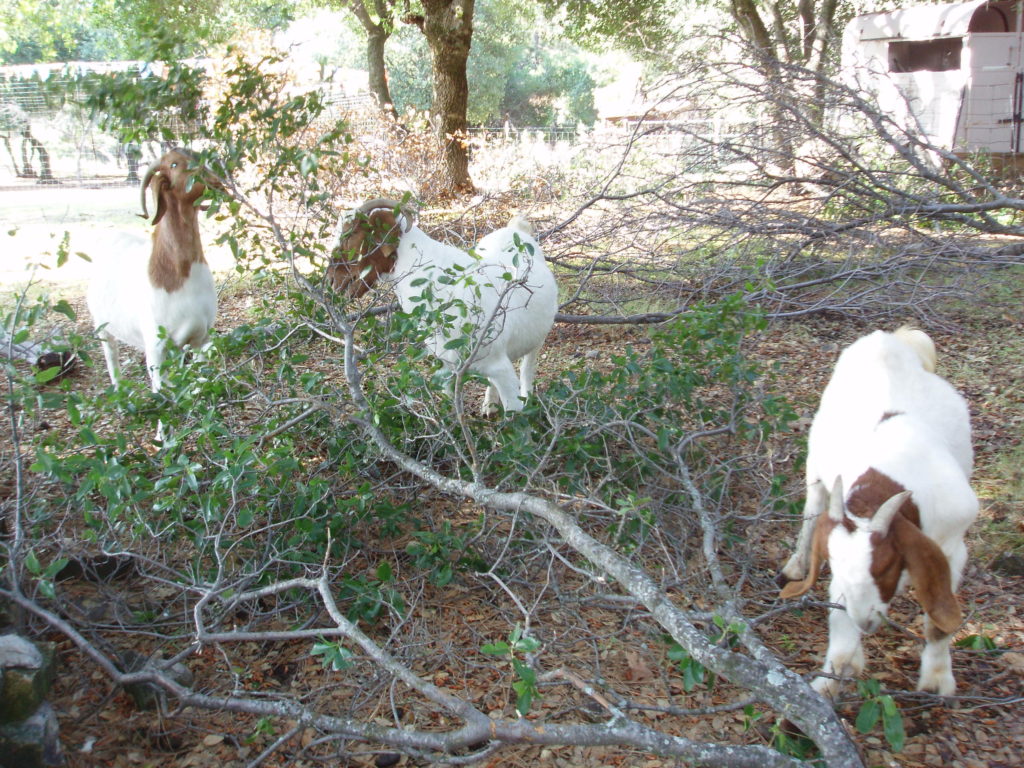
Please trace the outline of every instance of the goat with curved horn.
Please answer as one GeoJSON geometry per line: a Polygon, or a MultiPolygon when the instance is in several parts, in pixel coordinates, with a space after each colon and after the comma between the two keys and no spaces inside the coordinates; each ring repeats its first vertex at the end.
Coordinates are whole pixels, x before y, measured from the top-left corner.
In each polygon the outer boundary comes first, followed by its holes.
{"type": "MultiPolygon", "coordinates": [[[[929,336],[916,329],[901,328],[893,333],[877,331],[856,341],[842,353],[824,391],[808,437],[807,490],[803,524],[794,553],[782,573],[789,581],[779,595],[786,599],[809,592],[825,559],[831,562],[830,602],[842,606],[829,611],[829,642],[823,672],[841,676],[861,674],[865,665],[861,636],[878,628],[893,597],[910,582],[925,613],[925,642],[917,688],[950,696],[956,689],[948,643],[963,617],[955,595],[967,557],[964,535],[978,513],[978,501],[969,483],[973,460],[967,402],[949,383],[935,374],[935,347],[929,336]],[[824,485],[834,477],[831,493],[824,485]]],[[[839,683],[830,676],[815,679],[815,689],[834,697],[839,683]]]]}
{"type": "Polygon", "coordinates": [[[216,315],[217,293],[212,274],[205,259],[199,230],[197,202],[209,187],[224,189],[223,182],[207,170],[196,166],[196,158],[191,152],[178,148],[171,150],[148,168],[140,184],[141,203],[144,217],[148,217],[146,194],[151,188],[156,199],[156,211],[152,220],[154,227],[151,238],[125,234],[113,244],[114,251],[97,259],[87,296],[88,305],[101,342],[111,383],[116,384],[120,376],[119,341],[143,350],[153,392],[161,388],[160,366],[164,358],[166,343],[197,348],[206,343],[216,315]]]}
{"type": "Polygon", "coordinates": [[[557,285],[528,221],[516,215],[508,225],[484,237],[472,254],[431,238],[415,224],[410,207],[394,200],[374,199],[357,206],[352,216],[341,216],[327,277],[338,291],[354,299],[362,296],[380,280],[394,287],[403,310],[410,313],[418,306],[439,307],[460,305],[469,323],[448,323],[434,329],[426,344],[450,371],[469,369],[489,379],[482,408],[487,414],[501,404],[506,411],[519,410],[532,389],[539,352],[552,325],[557,307],[557,285]],[[464,333],[464,325],[470,325],[468,344],[452,343],[464,333]],[[517,384],[515,362],[522,360],[517,384]]]}

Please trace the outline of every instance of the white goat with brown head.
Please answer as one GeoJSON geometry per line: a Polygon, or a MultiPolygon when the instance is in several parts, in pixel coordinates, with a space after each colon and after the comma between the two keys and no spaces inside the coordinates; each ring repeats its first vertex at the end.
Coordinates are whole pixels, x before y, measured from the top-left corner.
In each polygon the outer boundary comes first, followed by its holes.
{"type": "MultiPolygon", "coordinates": [[[[949,383],[935,374],[935,348],[930,338],[920,331],[902,327],[894,333],[877,331],[856,341],[841,354],[808,434],[807,493],[802,530],[794,553],[781,574],[790,581],[780,593],[783,598],[799,597],[811,589],[825,560],[831,563],[830,601],[844,607],[830,609],[829,642],[823,672],[841,676],[861,674],[865,663],[861,636],[878,628],[894,595],[910,582],[925,613],[925,639],[918,688],[950,696],[955,689],[948,641],[963,619],[955,594],[967,557],[964,534],[977,515],[978,501],[969,483],[973,459],[967,403],[949,383]]],[[[835,679],[820,676],[813,683],[817,690],[834,697],[839,685],[835,679]]]]}
{"type": "Polygon", "coordinates": [[[485,236],[471,253],[433,239],[414,224],[412,210],[395,201],[380,199],[366,202],[350,214],[341,217],[328,276],[336,289],[356,298],[366,293],[379,279],[392,284],[404,312],[410,313],[423,302],[447,319],[427,337],[428,348],[452,372],[465,367],[487,378],[489,383],[483,403],[484,414],[495,408],[499,400],[506,411],[520,411],[533,386],[540,349],[553,323],[557,307],[557,285],[528,221],[516,215],[507,225],[485,236]],[[522,359],[518,385],[514,364],[522,359]]]}
{"type": "Polygon", "coordinates": [[[158,391],[161,385],[160,367],[164,359],[166,343],[197,348],[207,341],[217,310],[216,286],[203,252],[198,223],[198,201],[208,186],[223,188],[222,183],[207,171],[197,167],[193,156],[184,149],[172,149],[148,169],[141,183],[141,202],[144,216],[148,218],[147,191],[152,186],[156,204],[152,239],[127,234],[118,237],[113,246],[115,251],[99,257],[87,294],[87,303],[99,335],[111,381],[116,384],[120,376],[119,341],[143,350],[153,392],[158,391]],[[161,338],[160,328],[165,330],[165,338],[161,338]]]}

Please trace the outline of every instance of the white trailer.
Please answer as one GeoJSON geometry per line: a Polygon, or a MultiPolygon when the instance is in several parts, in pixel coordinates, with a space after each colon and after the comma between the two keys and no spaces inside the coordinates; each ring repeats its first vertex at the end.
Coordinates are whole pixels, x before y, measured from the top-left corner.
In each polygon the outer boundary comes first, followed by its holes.
{"type": "Polygon", "coordinates": [[[844,30],[842,50],[843,78],[872,94],[883,112],[907,121],[936,146],[962,154],[989,153],[997,165],[1015,165],[1024,149],[1022,130],[1022,101],[1024,97],[1024,60],[1022,56],[1022,5],[1016,0],[976,0],[964,3],[918,6],[855,17],[844,30]]]}

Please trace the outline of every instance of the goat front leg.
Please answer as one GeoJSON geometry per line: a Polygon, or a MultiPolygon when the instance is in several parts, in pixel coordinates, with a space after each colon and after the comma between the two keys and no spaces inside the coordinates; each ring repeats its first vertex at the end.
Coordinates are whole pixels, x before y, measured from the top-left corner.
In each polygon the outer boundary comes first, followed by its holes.
{"type": "Polygon", "coordinates": [[[498,405],[500,402],[500,396],[497,389],[492,385],[489,384],[486,389],[482,405],[481,412],[483,416],[488,417],[495,415],[497,413],[498,405]]]}
{"type": "Polygon", "coordinates": [[[930,618],[926,613],[924,620],[926,643],[922,651],[920,674],[917,690],[934,692],[944,696],[950,696],[955,693],[956,685],[952,670],[952,664],[949,644],[951,635],[943,633],[935,627],[930,618]]]}
{"type": "Polygon", "coordinates": [[[817,480],[807,486],[806,498],[803,513],[802,524],[793,553],[781,571],[777,580],[783,586],[786,582],[803,580],[807,575],[810,549],[817,520],[820,515],[827,507],[829,499],[829,491],[821,481],[817,480]]]}
{"type": "MultiPolygon", "coordinates": [[[[165,355],[165,341],[159,338],[145,340],[145,361],[151,382],[151,391],[155,393],[159,392],[162,385],[161,368],[165,355]]],[[[155,440],[161,444],[165,441],[166,433],[162,420],[158,420],[155,440]]]]}
{"type": "MultiPolygon", "coordinates": [[[[845,609],[832,608],[829,614],[829,643],[822,671],[842,677],[854,677],[862,674],[865,664],[865,658],[861,640],[862,632],[849,617],[845,609]]],[[[820,694],[834,699],[839,689],[840,681],[831,678],[819,677],[812,682],[812,687],[820,694]]]]}
{"type": "Polygon", "coordinates": [[[165,357],[164,340],[156,339],[151,340],[147,339],[145,343],[144,356],[145,354],[145,362],[151,383],[151,391],[155,393],[161,389],[162,384],[161,367],[165,357]]]}

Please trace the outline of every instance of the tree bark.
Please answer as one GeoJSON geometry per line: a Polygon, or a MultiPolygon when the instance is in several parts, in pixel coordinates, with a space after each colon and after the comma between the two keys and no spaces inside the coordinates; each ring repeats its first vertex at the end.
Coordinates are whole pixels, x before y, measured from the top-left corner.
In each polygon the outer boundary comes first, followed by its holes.
{"type": "Polygon", "coordinates": [[[442,190],[449,194],[469,192],[474,188],[468,170],[469,162],[466,138],[468,99],[467,63],[471,47],[474,0],[423,0],[424,17],[408,17],[408,22],[417,26],[425,35],[432,54],[433,86],[432,116],[439,139],[442,143],[442,190]]]}
{"type": "Polygon", "coordinates": [[[374,9],[379,20],[375,22],[362,0],[349,0],[348,7],[357,18],[367,34],[367,60],[369,87],[381,108],[396,117],[398,116],[391,97],[388,82],[386,65],[384,56],[386,43],[394,29],[394,21],[393,0],[375,0],[374,9]]]}

